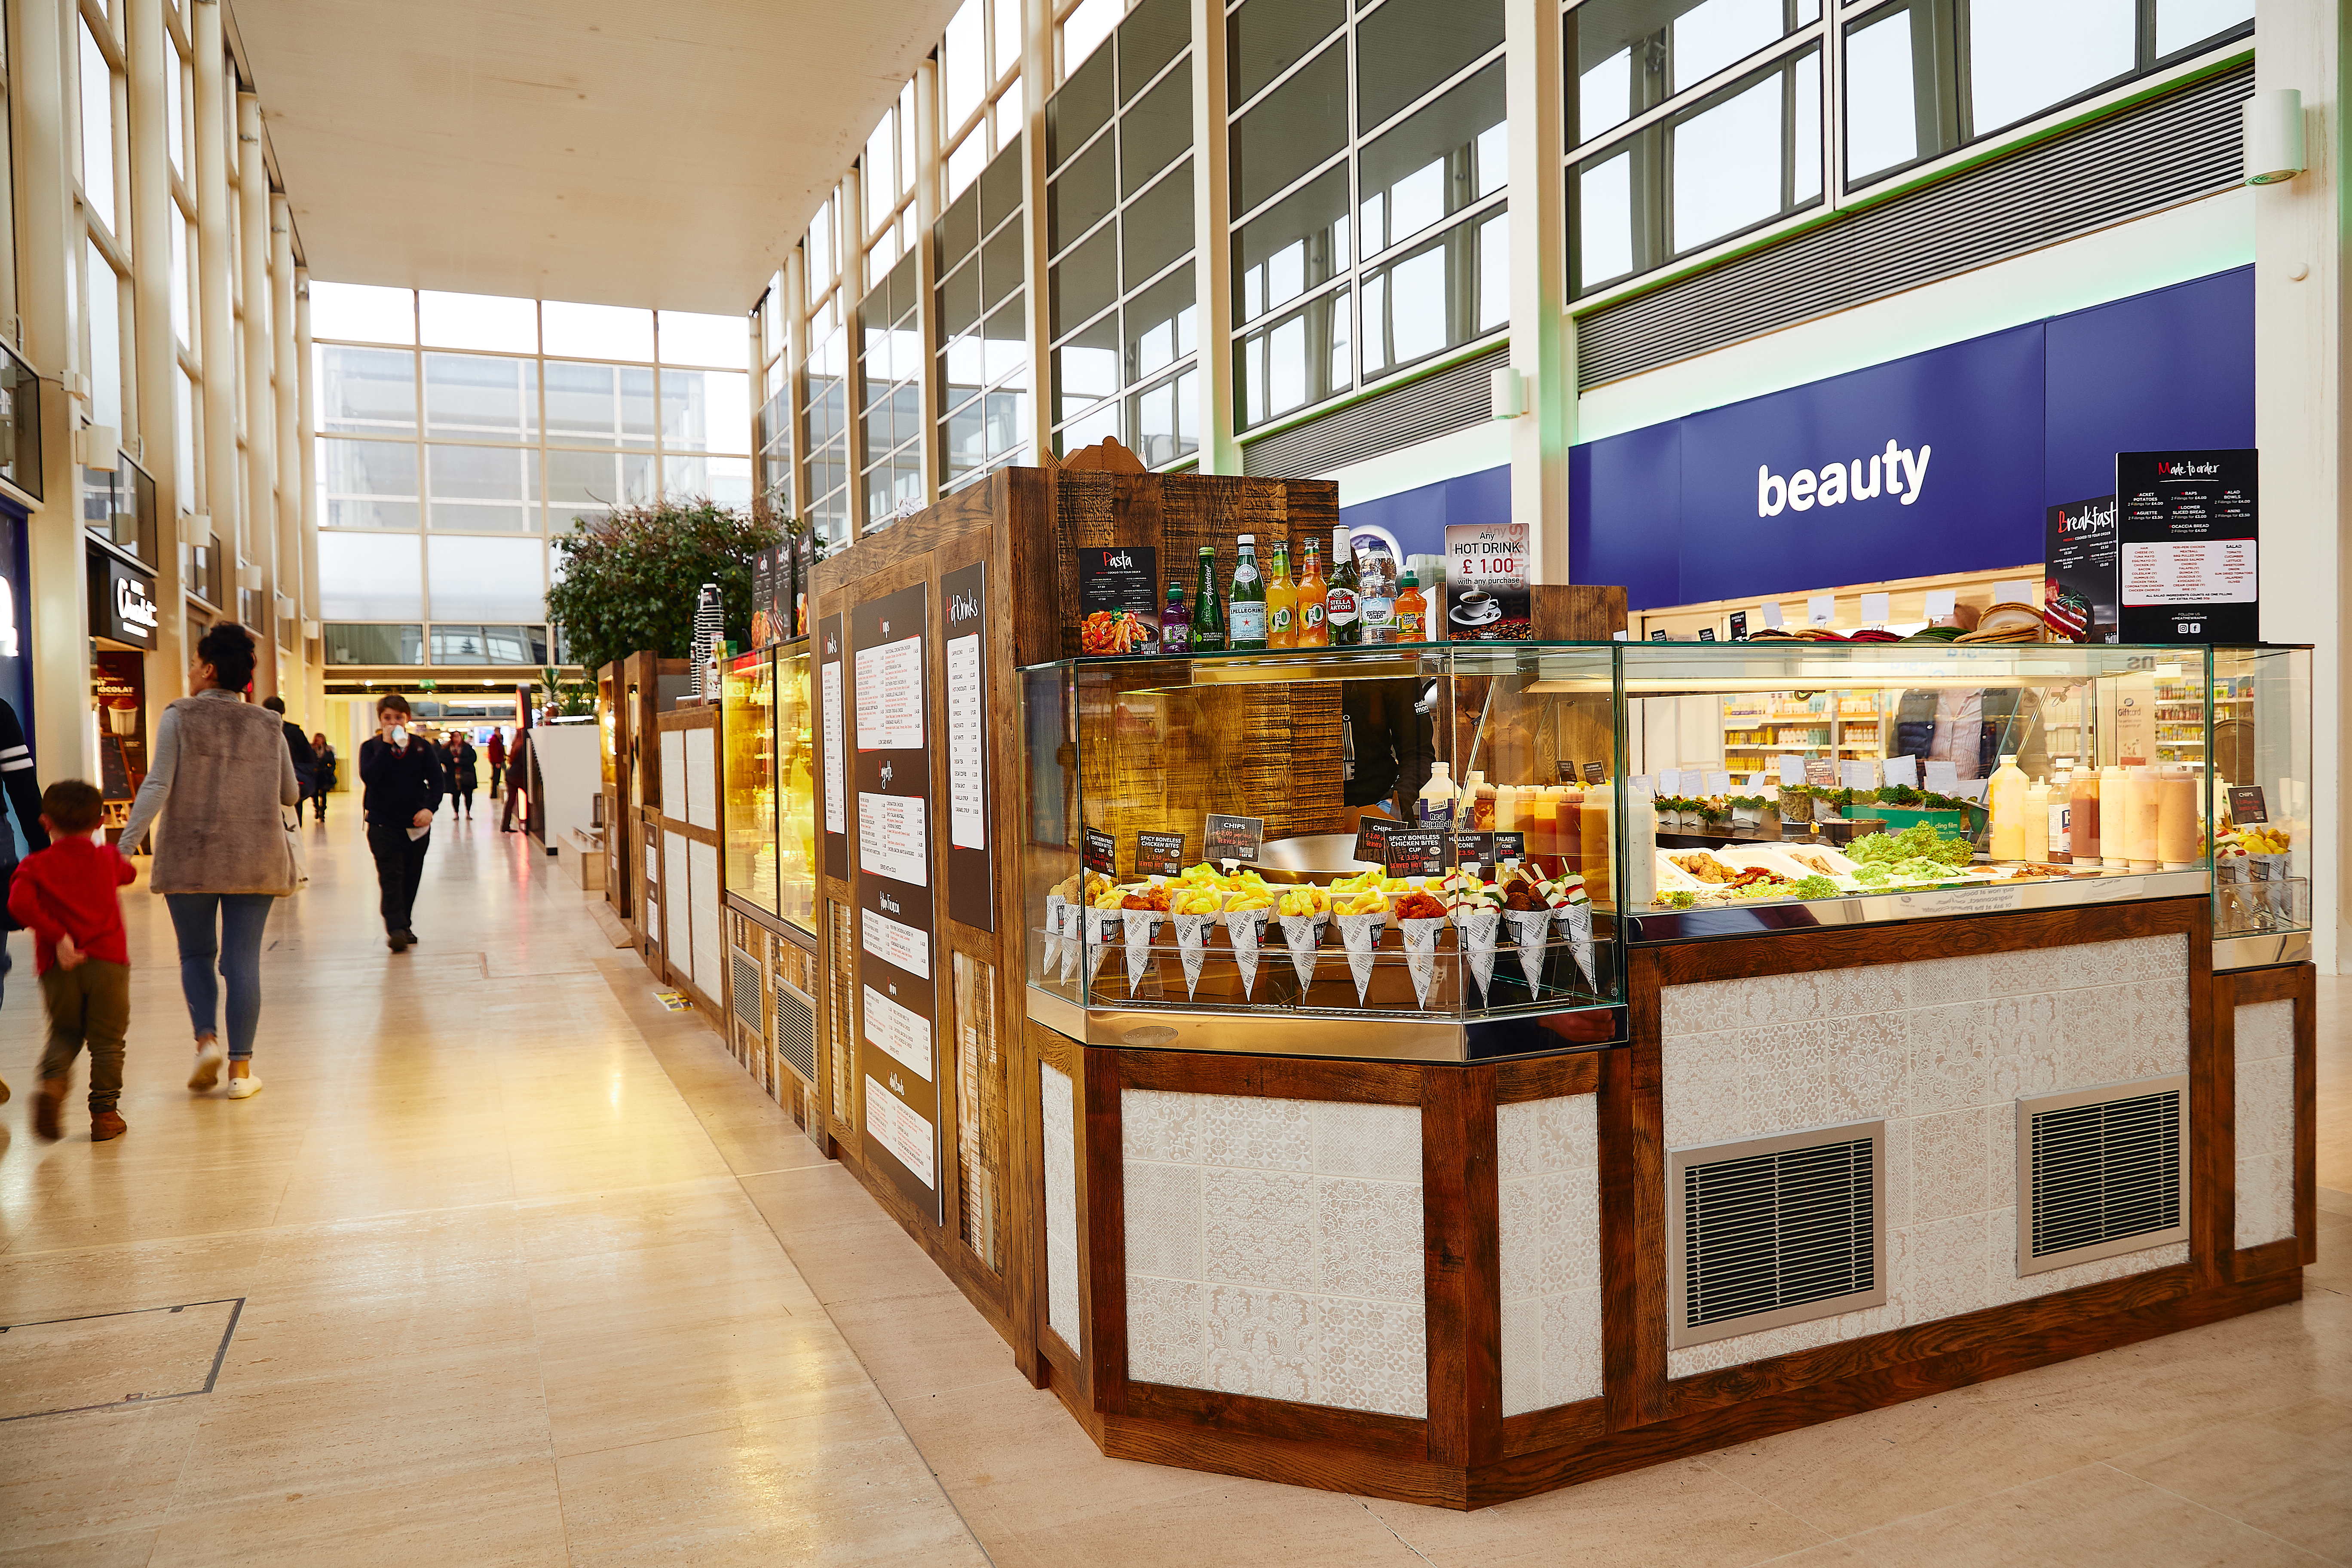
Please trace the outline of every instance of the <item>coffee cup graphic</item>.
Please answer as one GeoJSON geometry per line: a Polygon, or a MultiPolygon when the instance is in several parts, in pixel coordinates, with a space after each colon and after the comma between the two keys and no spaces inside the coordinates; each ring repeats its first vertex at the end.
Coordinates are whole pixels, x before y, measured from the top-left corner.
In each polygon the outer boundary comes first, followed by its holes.
{"type": "Polygon", "coordinates": [[[1456,625],[1466,627],[1473,627],[1487,624],[1500,617],[1503,608],[1495,596],[1482,590],[1471,589],[1463,594],[1450,614],[1450,619],[1456,625]]]}

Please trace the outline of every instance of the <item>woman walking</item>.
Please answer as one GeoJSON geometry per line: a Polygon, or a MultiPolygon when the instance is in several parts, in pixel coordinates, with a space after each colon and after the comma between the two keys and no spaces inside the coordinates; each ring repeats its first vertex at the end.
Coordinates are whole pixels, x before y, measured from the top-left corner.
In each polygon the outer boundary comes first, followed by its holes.
{"type": "Polygon", "coordinates": [[[221,622],[198,642],[187,674],[191,695],[167,705],[156,728],[150,769],[137,794],[120,842],[128,854],[155,824],[157,837],[149,889],[165,898],[177,940],[182,984],[195,1038],[195,1065],[187,1084],[192,1090],[209,1091],[218,1081],[224,1059],[220,1036],[222,979],[226,989],[228,1098],[247,1099],[263,1087],[251,1064],[260,1007],[258,960],[272,901],[297,889],[298,875],[283,811],[302,798],[290,751],[277,714],[244,700],[256,661],[254,638],[241,625],[221,622]]]}
{"type": "Polygon", "coordinates": [[[322,731],[314,734],[312,742],[315,763],[312,795],[315,821],[323,822],[327,795],[337,784],[337,754],[322,731]]]}
{"type": "Polygon", "coordinates": [[[471,797],[478,786],[477,752],[469,739],[462,731],[453,730],[448,737],[446,761],[454,815],[470,820],[471,797]]]}

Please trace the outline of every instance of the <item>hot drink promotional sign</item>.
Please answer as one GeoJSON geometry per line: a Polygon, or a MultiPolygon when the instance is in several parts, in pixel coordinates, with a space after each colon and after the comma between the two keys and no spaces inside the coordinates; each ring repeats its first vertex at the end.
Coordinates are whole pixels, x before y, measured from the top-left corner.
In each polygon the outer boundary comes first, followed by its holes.
{"type": "Polygon", "coordinates": [[[863,1107],[861,1136],[867,1158],[936,1223],[943,1223],[938,1035],[940,969],[932,847],[937,816],[932,809],[927,586],[919,583],[853,609],[850,627],[859,946],[857,1071],[863,1107]]]}
{"type": "Polygon", "coordinates": [[[1524,640],[1533,637],[1528,530],[1524,524],[1449,524],[1444,531],[1447,562],[1447,612],[1444,637],[1456,640],[1524,640]]]}
{"type": "Polygon", "coordinates": [[[2120,641],[2127,644],[2258,642],[2258,453],[2254,448],[2117,453],[2116,464],[2120,641]]]}

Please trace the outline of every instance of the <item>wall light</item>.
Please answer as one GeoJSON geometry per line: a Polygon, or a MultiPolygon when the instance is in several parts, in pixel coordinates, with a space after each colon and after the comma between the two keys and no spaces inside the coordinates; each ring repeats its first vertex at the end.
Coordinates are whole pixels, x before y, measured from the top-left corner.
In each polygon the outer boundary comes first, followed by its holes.
{"type": "Polygon", "coordinates": [[[2257,92],[2242,105],[2245,184],[2257,186],[2285,183],[2307,168],[2304,120],[2300,91],[2292,88],[2257,92]]]}

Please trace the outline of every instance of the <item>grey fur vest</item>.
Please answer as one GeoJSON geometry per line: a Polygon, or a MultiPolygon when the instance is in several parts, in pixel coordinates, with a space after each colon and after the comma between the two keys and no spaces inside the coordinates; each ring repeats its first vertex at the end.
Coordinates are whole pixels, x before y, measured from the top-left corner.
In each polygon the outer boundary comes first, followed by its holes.
{"type": "Polygon", "coordinates": [[[156,893],[191,892],[290,894],[298,884],[278,798],[288,747],[278,714],[256,705],[184,698],[168,706],[177,715],[178,757],[160,823],[150,887],[156,893]]]}

